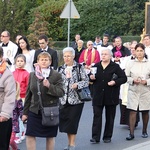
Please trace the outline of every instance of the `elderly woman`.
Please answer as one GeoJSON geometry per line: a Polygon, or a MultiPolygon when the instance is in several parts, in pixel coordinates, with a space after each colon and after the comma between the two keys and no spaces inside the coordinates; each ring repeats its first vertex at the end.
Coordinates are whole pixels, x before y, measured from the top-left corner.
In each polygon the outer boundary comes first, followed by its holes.
{"type": "Polygon", "coordinates": [[[147,59],[145,53],[145,48],[143,44],[140,43],[136,45],[135,48],[136,59],[131,61],[126,67],[126,70],[125,70],[128,80],[129,85],[128,92],[128,97],[127,108],[130,109],[129,123],[130,127],[130,133],[126,140],[133,140],[134,138],[134,130],[136,119],[137,110],[141,111],[142,113],[143,126],[142,133],[142,137],[144,138],[148,138],[147,127],[149,119],[150,101],[150,63],[147,59]]]}
{"type": "Polygon", "coordinates": [[[75,50],[75,56],[74,60],[77,62],[79,62],[79,58],[83,50],[85,49],[83,45],[84,42],[82,40],[78,40],[77,43],[77,47],[73,50],[75,50]]]}
{"type": "Polygon", "coordinates": [[[114,118],[115,120],[116,107],[119,103],[119,97],[120,85],[126,82],[127,80],[126,76],[124,72],[119,66],[119,65],[114,62],[111,61],[112,54],[110,50],[107,48],[102,50],[101,55],[101,62],[94,65],[96,66],[93,67],[97,67],[97,73],[94,75],[90,75],[90,78],[93,82],[93,113],[94,113],[92,129],[92,139],[89,141],[92,143],[99,143],[101,134],[102,122],[102,114],[104,106],[105,108],[105,113],[106,119],[105,128],[103,136],[103,140],[106,144],[107,143],[111,142],[112,134],[113,134],[114,118]]]}
{"type": "Polygon", "coordinates": [[[64,94],[62,77],[61,76],[58,72],[50,68],[51,62],[51,58],[50,54],[46,52],[43,52],[38,55],[38,59],[37,64],[35,68],[35,74],[34,72],[30,73],[29,82],[26,95],[23,114],[22,119],[23,121],[28,120],[27,122],[26,139],[27,150],[36,150],[36,138],[34,137],[41,137],[46,138],[46,149],[49,150],[54,150],[54,139],[57,135],[58,125],[54,126],[46,126],[42,125],[42,121],[41,108],[38,93],[37,81],[39,81],[40,85],[41,96],[42,104],[44,107],[48,107],[57,105],[59,101],[59,97],[62,97],[64,94]]]}
{"type": "Polygon", "coordinates": [[[66,47],[68,48],[63,49],[63,53],[64,63],[65,64],[60,67],[59,66],[59,71],[62,75],[62,77],[64,81],[64,86],[65,94],[60,100],[62,107],[60,111],[60,127],[59,125],[60,132],[64,132],[67,133],[68,139],[68,146],[63,150],[74,150],[75,148],[75,140],[78,128],[78,126],[81,115],[83,109],[84,103],[80,101],[80,100],[77,93],[77,89],[80,89],[84,87],[87,87],[89,82],[88,80],[88,76],[86,74],[83,66],[79,64],[74,61],[75,53],[74,49],[70,47],[66,47]],[[81,77],[81,79],[79,82],[78,77],[78,73],[77,69],[78,69],[81,77]]]}

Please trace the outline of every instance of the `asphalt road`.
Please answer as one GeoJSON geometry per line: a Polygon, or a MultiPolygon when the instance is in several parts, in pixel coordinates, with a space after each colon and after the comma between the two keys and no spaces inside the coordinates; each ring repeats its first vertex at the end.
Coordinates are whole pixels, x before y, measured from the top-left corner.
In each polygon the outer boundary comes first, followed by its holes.
{"type": "MultiPolygon", "coordinates": [[[[150,137],[146,138],[148,139],[144,139],[141,137],[142,127],[142,122],[141,120],[135,131],[135,139],[131,141],[126,141],[125,139],[126,137],[129,133],[128,127],[119,124],[120,117],[120,113],[119,106],[117,106],[116,118],[115,119],[114,131],[111,143],[103,143],[102,139],[99,144],[91,144],[89,140],[90,140],[91,136],[91,134],[92,118],[93,114],[92,109],[91,102],[87,102],[84,107],[82,116],[81,118],[77,136],[76,141],[76,150],[122,150],[131,146],[148,141],[150,141],[150,137]]],[[[67,144],[67,138],[66,134],[57,132],[59,133],[58,134],[55,141],[55,150],[63,150],[64,146],[65,148],[67,144]]],[[[45,139],[43,138],[37,138],[37,146],[36,150],[45,150],[45,139]]],[[[24,141],[18,145],[18,146],[20,150],[26,150],[25,139],[24,141]]],[[[148,127],[148,132],[150,136],[150,124],[148,127]]],[[[105,118],[103,115],[103,123],[105,122],[105,118]]],[[[103,134],[103,130],[102,128],[102,132],[103,134]]]]}

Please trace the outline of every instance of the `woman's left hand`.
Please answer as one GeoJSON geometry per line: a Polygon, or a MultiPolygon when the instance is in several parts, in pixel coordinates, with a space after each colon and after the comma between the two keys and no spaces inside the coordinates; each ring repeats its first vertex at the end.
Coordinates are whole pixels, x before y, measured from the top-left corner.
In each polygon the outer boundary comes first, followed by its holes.
{"type": "Polygon", "coordinates": [[[43,85],[47,87],[48,89],[50,86],[50,84],[48,80],[46,79],[43,80],[43,85]]]}
{"type": "Polygon", "coordinates": [[[72,84],[72,89],[76,89],[78,87],[77,83],[73,83],[75,84],[72,84]]]}
{"type": "Polygon", "coordinates": [[[108,82],[108,85],[111,86],[115,85],[115,81],[111,80],[113,81],[108,82]]]}

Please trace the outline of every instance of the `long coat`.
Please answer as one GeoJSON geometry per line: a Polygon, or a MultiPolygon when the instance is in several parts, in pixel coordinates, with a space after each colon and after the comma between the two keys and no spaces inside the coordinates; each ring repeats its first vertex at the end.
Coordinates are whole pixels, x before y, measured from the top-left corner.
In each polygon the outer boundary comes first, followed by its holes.
{"type": "Polygon", "coordinates": [[[93,106],[96,105],[116,105],[120,102],[119,101],[120,85],[126,82],[127,80],[127,78],[124,72],[119,66],[119,65],[111,61],[110,62],[109,64],[104,70],[101,64],[101,62],[94,65],[96,66],[93,67],[97,67],[97,72],[95,76],[96,80],[93,80],[93,106]],[[114,73],[118,76],[118,78],[113,80],[117,83],[113,86],[108,86],[108,82],[111,81],[112,77],[114,73]]]}
{"type": "Polygon", "coordinates": [[[131,60],[126,67],[125,71],[128,79],[129,86],[128,93],[128,97],[127,108],[134,110],[138,110],[137,109],[139,106],[139,110],[150,110],[150,63],[145,57],[142,62],[139,62],[136,58],[135,60],[131,60]],[[147,84],[145,85],[139,84],[137,85],[133,83],[133,80],[138,78],[146,80],[147,82],[147,84]]]}
{"type": "Polygon", "coordinates": [[[2,116],[8,118],[8,119],[12,117],[13,115],[13,111],[15,103],[16,95],[16,86],[15,81],[12,74],[9,69],[6,68],[6,69],[0,78],[0,116],[2,116]]]}

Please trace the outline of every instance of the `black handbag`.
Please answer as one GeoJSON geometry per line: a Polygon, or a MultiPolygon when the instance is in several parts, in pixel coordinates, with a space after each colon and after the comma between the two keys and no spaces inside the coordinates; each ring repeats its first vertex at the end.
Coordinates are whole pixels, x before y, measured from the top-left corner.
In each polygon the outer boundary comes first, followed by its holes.
{"type": "Polygon", "coordinates": [[[118,77],[117,74],[113,73],[111,80],[115,80],[119,78],[118,77]]]}
{"type": "Polygon", "coordinates": [[[87,101],[91,101],[92,99],[91,94],[89,88],[90,87],[85,87],[81,89],[78,89],[77,92],[80,100],[84,102],[87,101]]]}
{"type": "MultiPolygon", "coordinates": [[[[79,98],[82,102],[91,101],[92,100],[91,93],[89,87],[84,87],[81,89],[77,89],[77,93],[79,97],[79,98]]],[[[77,73],[78,81],[82,81],[81,80],[80,67],[78,63],[77,68],[77,73]]]]}
{"type": "Polygon", "coordinates": [[[58,106],[44,107],[43,108],[41,97],[40,86],[39,86],[40,84],[38,80],[37,82],[38,92],[40,105],[41,107],[42,122],[43,127],[44,126],[55,126],[59,124],[59,108],[58,106]]]}

